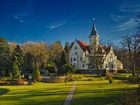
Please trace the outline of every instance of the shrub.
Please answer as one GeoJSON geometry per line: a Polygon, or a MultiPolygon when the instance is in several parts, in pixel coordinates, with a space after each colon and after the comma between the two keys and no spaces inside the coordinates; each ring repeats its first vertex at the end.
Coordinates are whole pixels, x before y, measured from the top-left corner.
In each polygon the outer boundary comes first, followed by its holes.
{"type": "Polygon", "coordinates": [[[22,80],[24,79],[19,79],[16,81],[16,85],[27,85],[28,83],[29,82],[22,80]]]}
{"type": "Polygon", "coordinates": [[[37,78],[36,76],[36,81],[40,82],[44,79],[43,78],[42,76],[38,76],[37,78]]]}
{"type": "Polygon", "coordinates": [[[112,83],[113,77],[114,76],[113,73],[109,72],[106,74],[107,80],[108,78],[110,85],[112,83]]]}
{"type": "Polygon", "coordinates": [[[75,67],[69,64],[64,64],[58,71],[59,76],[60,75],[62,75],[66,74],[66,75],[70,73],[75,73],[76,69],[75,67]]]}
{"type": "Polygon", "coordinates": [[[65,78],[60,76],[53,76],[49,78],[47,82],[52,83],[61,83],[65,82],[65,78]]]}
{"type": "Polygon", "coordinates": [[[56,73],[55,64],[51,62],[49,63],[47,63],[46,67],[46,71],[47,69],[49,73],[56,73]]]}
{"type": "Polygon", "coordinates": [[[9,81],[5,80],[1,80],[0,83],[0,85],[10,85],[12,83],[9,81]]]}

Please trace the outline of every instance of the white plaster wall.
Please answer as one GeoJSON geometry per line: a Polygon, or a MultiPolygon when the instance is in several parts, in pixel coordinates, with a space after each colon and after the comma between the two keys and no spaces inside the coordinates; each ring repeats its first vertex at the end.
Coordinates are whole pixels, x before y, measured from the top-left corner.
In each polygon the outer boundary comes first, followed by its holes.
{"type": "Polygon", "coordinates": [[[117,57],[114,53],[113,50],[110,50],[110,51],[107,55],[104,61],[104,66],[103,64],[104,68],[108,69],[109,70],[117,70],[117,57]],[[113,68],[110,66],[113,65],[113,68]],[[107,68],[106,67],[107,64],[107,68]]]}
{"type": "Polygon", "coordinates": [[[86,53],[82,50],[77,41],[74,41],[74,43],[70,51],[69,58],[69,60],[70,64],[74,65],[72,64],[76,63],[76,68],[78,69],[88,69],[88,64],[85,63],[88,63],[88,59],[85,54],[89,54],[86,52],[86,53]],[[83,60],[85,64],[84,63],[85,67],[83,68],[83,60]],[[76,61],[73,61],[74,58],[76,58],[76,61]],[[81,58],[82,56],[82,60],[81,62],[81,58]],[[71,59],[72,57],[72,61],[71,63],[71,59]],[[77,47],[77,49],[74,48],[77,47]],[[77,54],[74,53],[77,52],[77,54]]]}

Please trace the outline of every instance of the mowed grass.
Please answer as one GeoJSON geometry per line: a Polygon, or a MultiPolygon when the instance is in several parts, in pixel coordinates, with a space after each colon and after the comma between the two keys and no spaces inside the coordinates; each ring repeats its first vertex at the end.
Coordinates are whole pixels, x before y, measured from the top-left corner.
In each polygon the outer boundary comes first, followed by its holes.
{"type": "Polygon", "coordinates": [[[73,83],[72,81],[65,86],[65,83],[37,83],[31,86],[0,86],[0,105],[63,105],[64,101],[70,90],[73,83]]]}
{"type": "MultiPolygon", "coordinates": [[[[112,84],[109,84],[108,80],[105,80],[105,77],[101,77],[96,75],[88,74],[81,75],[79,74],[76,76],[79,76],[84,77],[79,81],[77,81],[77,85],[71,105],[120,105],[120,103],[125,97],[127,92],[135,91],[138,86],[138,84],[134,84],[127,82],[128,76],[125,74],[119,74],[117,78],[114,79],[112,84]]],[[[69,93],[71,88],[73,84],[73,82],[69,82],[66,86],[65,83],[36,83],[30,86],[0,86],[0,105],[63,105],[65,99],[69,93]]]]}
{"type": "Polygon", "coordinates": [[[124,82],[123,82],[120,80],[114,80],[112,84],[110,84],[109,85],[108,80],[102,80],[102,77],[97,77],[93,75],[83,75],[89,78],[89,82],[87,78],[87,80],[79,81],[77,81],[77,86],[72,103],[72,105],[120,105],[120,101],[122,101],[124,99],[127,92],[135,91],[135,90],[138,86],[138,84],[131,84],[124,82]]]}

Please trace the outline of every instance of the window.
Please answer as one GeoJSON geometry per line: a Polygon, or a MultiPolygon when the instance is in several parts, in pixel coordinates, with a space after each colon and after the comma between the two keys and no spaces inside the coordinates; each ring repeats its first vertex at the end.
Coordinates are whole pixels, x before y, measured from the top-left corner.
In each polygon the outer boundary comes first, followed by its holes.
{"type": "Polygon", "coordinates": [[[100,65],[100,68],[102,68],[102,65],[100,65]]]}
{"type": "Polygon", "coordinates": [[[113,68],[113,64],[112,63],[111,68],[113,68]]]}
{"type": "Polygon", "coordinates": [[[83,62],[83,68],[85,68],[85,64],[83,62]]]}
{"type": "Polygon", "coordinates": [[[80,61],[82,61],[82,57],[80,57],[80,61]]]}
{"type": "Polygon", "coordinates": [[[76,67],[76,63],[72,63],[74,64],[72,65],[76,67]]]}
{"type": "Polygon", "coordinates": [[[107,65],[104,67],[108,68],[107,65]]]}
{"type": "Polygon", "coordinates": [[[77,55],[77,52],[75,52],[75,55],[77,55]]]}
{"type": "Polygon", "coordinates": [[[72,59],[71,57],[71,61],[72,63],[72,59]]]}
{"type": "Polygon", "coordinates": [[[76,58],[74,56],[73,61],[76,61],[76,58]]]}

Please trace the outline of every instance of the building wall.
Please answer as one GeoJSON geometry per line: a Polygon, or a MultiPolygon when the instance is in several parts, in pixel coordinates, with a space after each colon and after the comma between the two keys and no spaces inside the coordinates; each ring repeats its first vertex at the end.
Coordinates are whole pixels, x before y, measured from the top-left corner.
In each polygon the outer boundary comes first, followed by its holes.
{"type": "Polygon", "coordinates": [[[86,55],[88,54],[87,50],[85,53],[83,50],[79,45],[77,42],[78,41],[75,41],[70,51],[69,58],[69,63],[75,66],[76,66],[77,69],[88,69],[88,57],[86,55]]]}
{"type": "Polygon", "coordinates": [[[107,55],[104,61],[104,65],[103,65],[105,69],[110,70],[117,70],[117,57],[114,53],[112,49],[111,49],[107,55]]]}

